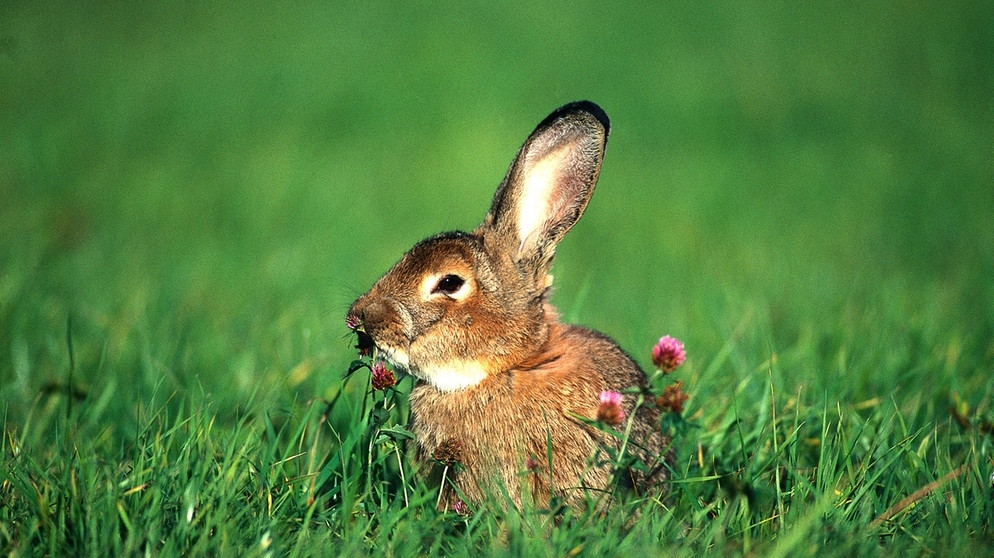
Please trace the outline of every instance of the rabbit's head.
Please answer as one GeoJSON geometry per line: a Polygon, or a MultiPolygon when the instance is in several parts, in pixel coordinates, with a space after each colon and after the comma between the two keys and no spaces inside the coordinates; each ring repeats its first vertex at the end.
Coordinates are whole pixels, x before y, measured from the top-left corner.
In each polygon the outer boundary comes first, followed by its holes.
{"type": "Polygon", "coordinates": [[[596,105],[586,101],[569,104],[550,114],[526,140],[497,191],[484,221],[472,232],[446,232],[418,243],[364,295],[354,302],[348,312],[348,323],[369,336],[383,357],[440,390],[447,391],[472,387],[487,377],[515,368],[528,368],[547,343],[549,324],[556,319],[545,299],[552,280],[549,271],[557,244],[583,214],[597,181],[609,131],[608,116],[596,105]]]}

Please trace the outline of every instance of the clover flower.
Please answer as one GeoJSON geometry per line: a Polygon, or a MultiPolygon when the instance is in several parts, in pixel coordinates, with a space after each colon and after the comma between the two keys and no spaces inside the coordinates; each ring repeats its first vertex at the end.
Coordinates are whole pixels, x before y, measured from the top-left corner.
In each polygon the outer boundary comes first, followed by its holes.
{"type": "Polygon", "coordinates": [[[393,372],[386,367],[385,363],[381,361],[377,361],[371,368],[372,380],[372,388],[377,391],[387,389],[396,385],[396,378],[393,372]]]}
{"type": "Polygon", "coordinates": [[[668,335],[661,338],[658,342],[652,349],[652,359],[655,366],[664,373],[670,373],[683,364],[686,358],[686,353],[684,349],[684,344],[675,338],[668,335]]]}
{"type": "Polygon", "coordinates": [[[432,454],[433,459],[445,466],[451,466],[462,461],[462,451],[461,442],[455,438],[448,438],[438,445],[432,454]]]}
{"type": "Polygon", "coordinates": [[[626,416],[622,407],[622,395],[618,392],[606,390],[601,392],[599,400],[600,402],[597,411],[597,420],[613,426],[620,425],[626,416]]]}
{"type": "Polygon", "coordinates": [[[655,401],[656,405],[660,408],[680,415],[684,409],[684,403],[690,398],[687,394],[683,392],[683,381],[678,381],[673,384],[666,387],[661,395],[655,401]]]}
{"type": "Polygon", "coordinates": [[[345,321],[347,328],[354,331],[358,329],[361,325],[361,320],[356,314],[349,313],[346,317],[345,321]]]}
{"type": "Polygon", "coordinates": [[[458,516],[462,517],[469,516],[470,510],[467,504],[461,500],[457,500],[453,506],[453,510],[458,516]]]}

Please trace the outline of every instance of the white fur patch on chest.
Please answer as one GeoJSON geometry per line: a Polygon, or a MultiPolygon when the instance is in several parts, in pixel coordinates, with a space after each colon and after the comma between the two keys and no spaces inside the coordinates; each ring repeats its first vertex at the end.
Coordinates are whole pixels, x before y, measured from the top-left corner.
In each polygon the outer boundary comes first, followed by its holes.
{"type": "Polygon", "coordinates": [[[478,361],[454,360],[441,365],[427,369],[422,369],[416,374],[440,391],[453,391],[465,389],[475,386],[481,382],[487,377],[487,372],[478,361]]]}

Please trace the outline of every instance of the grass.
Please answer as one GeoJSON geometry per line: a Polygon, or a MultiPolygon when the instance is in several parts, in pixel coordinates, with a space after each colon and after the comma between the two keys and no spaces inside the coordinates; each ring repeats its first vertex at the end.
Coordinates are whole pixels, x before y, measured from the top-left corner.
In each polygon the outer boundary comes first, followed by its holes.
{"type": "Polygon", "coordinates": [[[994,543],[991,433],[994,353],[994,242],[990,130],[994,129],[994,13],[986,3],[964,1],[897,10],[887,4],[802,6],[749,2],[626,8],[499,4],[431,13],[423,6],[302,4],[280,11],[260,3],[178,7],[6,3],[0,10],[0,409],[4,426],[0,467],[0,550],[9,555],[562,555],[986,555],[994,543]],[[465,517],[434,512],[434,492],[412,472],[403,441],[405,379],[388,413],[378,412],[362,371],[342,381],[354,354],[343,323],[344,310],[407,248],[432,232],[474,226],[524,135],[556,105],[587,97],[603,105],[615,124],[600,184],[588,212],[558,250],[556,302],[566,318],[608,332],[646,365],[653,340],[666,333],[686,341],[689,359],[679,373],[690,395],[670,499],[662,506],[631,501],[604,517],[587,510],[556,521],[541,510],[486,506],[465,517]]]}

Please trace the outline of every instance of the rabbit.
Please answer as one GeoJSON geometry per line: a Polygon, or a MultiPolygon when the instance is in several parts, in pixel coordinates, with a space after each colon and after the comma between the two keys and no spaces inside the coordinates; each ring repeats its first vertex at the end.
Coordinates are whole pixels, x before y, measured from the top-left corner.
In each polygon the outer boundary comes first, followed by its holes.
{"type": "Polygon", "coordinates": [[[495,195],[484,221],[472,232],[446,232],[419,242],[349,308],[346,322],[374,343],[378,355],[416,378],[409,398],[418,469],[442,481],[438,507],[443,510],[504,494],[518,507],[524,498],[540,505],[583,506],[588,494],[609,496],[616,481],[648,496],[664,495],[669,474],[670,440],[659,428],[659,411],[650,402],[635,409],[637,395],[625,394],[623,408],[626,418],[615,437],[579,418],[595,419],[602,391],[645,390],[647,379],[637,363],[606,335],[581,327],[562,323],[548,299],[553,278],[549,273],[557,244],[583,214],[598,180],[610,127],[606,112],[589,100],[566,104],[545,118],[523,144],[495,195]],[[628,448],[645,466],[612,472],[602,445],[618,448],[630,420],[628,448]]]}

